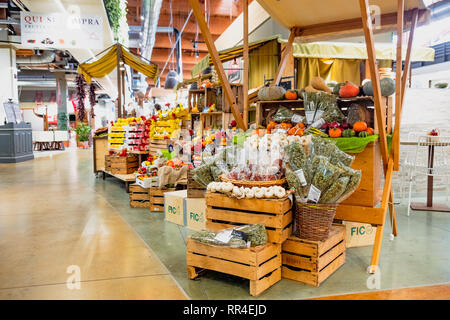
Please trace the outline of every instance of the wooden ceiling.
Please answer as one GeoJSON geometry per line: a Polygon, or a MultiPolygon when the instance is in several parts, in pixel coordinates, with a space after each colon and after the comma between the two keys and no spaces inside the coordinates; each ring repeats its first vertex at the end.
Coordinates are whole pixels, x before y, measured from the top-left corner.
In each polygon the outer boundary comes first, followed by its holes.
{"type": "MultiPolygon", "coordinates": [[[[185,28],[181,38],[182,53],[183,75],[184,80],[191,78],[190,73],[194,65],[207,55],[208,51],[200,32],[197,28],[197,23],[193,14],[192,14],[185,28]],[[194,48],[194,41],[200,41],[197,45],[197,49],[194,48]]],[[[207,17],[212,35],[215,41],[239,15],[242,11],[242,0],[206,0],[207,12],[207,17]]],[[[173,27],[181,31],[191,9],[190,5],[188,0],[163,0],[158,23],[158,27],[173,27]]],[[[156,33],[155,39],[155,43],[152,54],[151,61],[157,64],[161,71],[166,63],[176,39],[174,34],[160,33],[156,33]]],[[[128,24],[140,25],[140,9],[139,5],[142,5],[142,0],[128,0],[128,24]]],[[[167,72],[172,69],[176,70],[176,60],[174,54],[173,63],[171,58],[165,70],[161,75],[161,86],[163,86],[167,72]]],[[[205,8],[205,0],[200,0],[202,7],[205,8]]]]}

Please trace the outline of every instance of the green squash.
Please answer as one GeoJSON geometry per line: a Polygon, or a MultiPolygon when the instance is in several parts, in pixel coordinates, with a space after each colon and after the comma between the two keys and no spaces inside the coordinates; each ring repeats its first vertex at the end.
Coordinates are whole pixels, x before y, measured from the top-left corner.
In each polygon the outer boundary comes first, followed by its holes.
{"type": "Polygon", "coordinates": [[[370,134],[366,131],[363,131],[359,132],[358,136],[362,138],[368,137],[369,135],[370,134]]]}
{"type": "Polygon", "coordinates": [[[342,136],[343,137],[349,138],[350,137],[354,137],[356,133],[355,132],[353,129],[347,129],[343,131],[342,136]]]}
{"type": "Polygon", "coordinates": [[[279,86],[267,86],[262,88],[261,88],[258,93],[258,98],[265,101],[272,100],[279,100],[284,98],[286,91],[283,87],[279,86]]]}
{"type": "Polygon", "coordinates": [[[339,91],[341,87],[345,85],[345,83],[340,83],[336,84],[333,88],[333,94],[338,95],[339,95],[339,91]]]}
{"type": "MultiPolygon", "coordinates": [[[[393,79],[389,78],[382,78],[380,81],[381,95],[386,97],[392,95],[395,91],[395,83],[393,79]]],[[[365,95],[369,96],[373,96],[373,90],[372,83],[373,82],[369,81],[363,85],[363,91],[365,95]]]]}

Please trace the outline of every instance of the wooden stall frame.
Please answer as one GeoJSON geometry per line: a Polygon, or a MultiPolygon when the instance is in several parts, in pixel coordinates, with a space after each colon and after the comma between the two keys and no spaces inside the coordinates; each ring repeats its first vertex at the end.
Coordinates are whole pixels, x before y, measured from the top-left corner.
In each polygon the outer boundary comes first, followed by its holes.
{"type": "MultiPolygon", "coordinates": [[[[288,56],[292,51],[292,45],[296,37],[300,37],[305,41],[309,41],[320,36],[331,37],[338,35],[349,36],[363,30],[368,54],[368,64],[372,81],[374,96],[375,115],[380,141],[379,145],[385,180],[380,208],[343,205],[338,206],[335,219],[373,224],[377,228],[371,263],[368,270],[371,274],[377,271],[387,210],[389,209],[394,237],[397,235],[397,225],[392,188],[392,182],[393,170],[398,171],[399,161],[399,142],[402,106],[410,62],[412,43],[415,28],[419,17],[425,14],[426,10],[413,9],[405,11],[405,0],[397,0],[397,12],[382,14],[380,18],[380,29],[388,29],[394,27],[400,35],[397,44],[397,61],[396,110],[395,125],[393,135],[393,141],[390,154],[387,145],[386,120],[383,116],[381,105],[381,90],[379,82],[380,77],[377,68],[373,33],[373,29],[368,0],[359,0],[361,19],[357,18],[302,27],[291,26],[289,39],[281,58],[273,84],[276,84],[283,73],[288,56]],[[405,63],[405,70],[402,75],[401,42],[404,25],[409,22],[411,26],[405,63]]],[[[198,0],[189,0],[210,53],[215,67],[218,71],[219,77],[224,87],[224,91],[227,99],[231,101],[231,90],[215,47],[203,16],[198,0]]],[[[232,104],[232,112],[240,128],[247,128],[248,123],[241,124],[242,119],[238,113],[236,105],[232,104]]],[[[245,47],[246,23],[244,22],[244,49],[245,47]]],[[[246,9],[244,9],[244,21],[248,19],[246,9]]],[[[248,5],[246,0],[243,5],[248,5]]],[[[248,49],[244,55],[248,55],[248,49]]]]}

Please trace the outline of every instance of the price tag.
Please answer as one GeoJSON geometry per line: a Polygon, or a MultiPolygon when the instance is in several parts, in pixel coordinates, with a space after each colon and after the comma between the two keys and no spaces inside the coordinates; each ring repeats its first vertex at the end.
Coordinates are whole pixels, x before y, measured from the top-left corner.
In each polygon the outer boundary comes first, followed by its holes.
{"type": "Polygon", "coordinates": [[[295,172],[299,179],[301,184],[303,187],[307,185],[307,182],[305,178],[304,173],[302,169],[300,169],[296,171],[295,172]]]}
{"type": "Polygon", "coordinates": [[[321,193],[321,191],[313,185],[311,185],[309,191],[307,198],[308,203],[310,201],[316,203],[319,201],[321,193]]]}
{"type": "Polygon", "coordinates": [[[314,115],[315,111],[305,111],[306,120],[308,124],[312,123],[314,119],[314,115]]]}
{"type": "Polygon", "coordinates": [[[291,119],[291,122],[296,123],[298,123],[303,122],[304,118],[303,116],[296,114],[294,114],[291,119]]]}
{"type": "Polygon", "coordinates": [[[311,123],[311,127],[313,127],[319,129],[322,125],[326,123],[324,119],[322,118],[320,118],[320,119],[316,121],[312,124],[311,123]]]}
{"type": "Polygon", "coordinates": [[[222,230],[216,235],[214,239],[219,242],[226,244],[231,240],[232,236],[232,231],[234,230],[222,230]]]}
{"type": "Polygon", "coordinates": [[[232,230],[232,234],[231,234],[233,238],[236,238],[246,241],[248,240],[248,234],[238,230],[232,230]]]}

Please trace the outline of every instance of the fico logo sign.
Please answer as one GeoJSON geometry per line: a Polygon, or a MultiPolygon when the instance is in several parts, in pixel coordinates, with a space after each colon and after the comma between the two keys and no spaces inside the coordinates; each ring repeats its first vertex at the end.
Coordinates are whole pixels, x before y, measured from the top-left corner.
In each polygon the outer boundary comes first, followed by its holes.
{"type": "Polygon", "coordinates": [[[177,210],[176,207],[172,206],[169,205],[168,208],[168,212],[173,214],[177,214],[177,210]]]}
{"type": "Polygon", "coordinates": [[[190,216],[189,214],[191,220],[193,220],[197,222],[199,222],[203,220],[203,215],[198,214],[194,212],[190,212],[190,216]]]}

